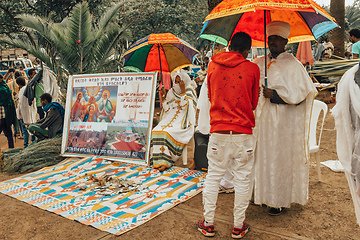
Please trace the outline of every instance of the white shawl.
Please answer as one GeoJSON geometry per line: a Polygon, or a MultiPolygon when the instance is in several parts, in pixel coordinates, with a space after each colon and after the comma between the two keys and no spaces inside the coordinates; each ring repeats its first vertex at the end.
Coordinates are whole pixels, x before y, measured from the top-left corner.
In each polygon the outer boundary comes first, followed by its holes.
{"type": "Polygon", "coordinates": [[[335,127],[337,131],[337,151],[338,157],[344,168],[353,200],[358,225],[360,225],[360,198],[357,184],[360,184],[354,181],[351,166],[352,157],[355,147],[359,148],[360,146],[355,146],[356,142],[355,135],[360,133],[360,129],[356,129],[356,126],[352,126],[350,111],[351,108],[354,111],[357,118],[360,118],[360,87],[355,83],[354,78],[355,73],[359,70],[359,65],[356,65],[345,73],[338,84],[337,99],[337,103],[331,111],[335,119],[335,127]]]}

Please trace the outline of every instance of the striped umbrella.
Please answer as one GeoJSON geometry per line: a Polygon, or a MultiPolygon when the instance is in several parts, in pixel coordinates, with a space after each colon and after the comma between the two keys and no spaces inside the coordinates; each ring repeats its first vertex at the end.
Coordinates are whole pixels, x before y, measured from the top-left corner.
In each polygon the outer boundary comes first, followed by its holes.
{"type": "Polygon", "coordinates": [[[290,23],[291,31],[288,39],[289,43],[307,41],[313,40],[317,39],[325,33],[339,26],[333,18],[328,13],[312,0],[225,0],[216,6],[206,18],[200,37],[226,45],[234,34],[241,31],[248,33],[253,38],[253,46],[260,47],[264,46],[266,32],[264,31],[268,23],[272,21],[282,21],[290,23]]]}
{"type": "Polygon", "coordinates": [[[262,47],[267,46],[266,41],[266,25],[272,21],[283,21],[290,24],[291,30],[288,40],[288,43],[308,41],[317,39],[325,33],[339,26],[335,20],[328,13],[312,0],[224,0],[213,9],[210,14],[206,17],[203,28],[199,37],[227,46],[232,36],[236,33],[241,31],[251,35],[253,46],[262,47]]]}
{"type": "MultiPolygon", "coordinates": [[[[184,67],[192,65],[192,60],[195,54],[200,52],[183,40],[170,33],[161,33],[159,34],[151,34],[137,41],[133,44],[130,47],[124,54],[124,68],[140,72],[148,72],[159,71],[160,73],[165,72],[173,72],[184,67]]],[[[159,77],[162,78],[162,73],[159,77]]]]}

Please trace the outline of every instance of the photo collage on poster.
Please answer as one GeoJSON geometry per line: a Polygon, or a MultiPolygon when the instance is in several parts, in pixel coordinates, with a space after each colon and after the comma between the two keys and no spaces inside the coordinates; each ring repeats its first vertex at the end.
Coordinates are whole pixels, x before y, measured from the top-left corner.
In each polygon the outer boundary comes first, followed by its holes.
{"type": "Polygon", "coordinates": [[[82,156],[89,155],[93,155],[112,158],[116,160],[128,160],[131,162],[138,162],[146,164],[150,142],[152,115],[154,104],[154,80],[155,78],[153,73],[136,74],[126,73],[128,74],[105,75],[73,76],[69,85],[67,102],[65,119],[66,123],[65,129],[67,134],[63,138],[63,154],[72,156],[77,155],[82,156]]]}

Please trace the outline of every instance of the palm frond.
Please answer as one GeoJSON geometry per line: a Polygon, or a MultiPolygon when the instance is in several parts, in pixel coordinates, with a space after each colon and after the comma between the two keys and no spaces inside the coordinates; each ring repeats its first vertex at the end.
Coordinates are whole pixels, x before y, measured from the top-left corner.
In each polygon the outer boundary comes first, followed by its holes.
{"type": "Polygon", "coordinates": [[[69,40],[76,40],[71,44],[76,44],[77,42],[79,47],[82,46],[86,45],[90,41],[91,35],[91,31],[92,21],[89,10],[88,5],[88,3],[84,1],[78,4],[74,7],[70,17],[69,19],[69,23],[68,28],[69,40]]]}
{"type": "Polygon", "coordinates": [[[98,25],[97,32],[94,38],[95,39],[97,39],[102,35],[109,25],[109,24],[111,21],[117,14],[120,9],[126,2],[125,0],[121,0],[121,1],[113,6],[105,12],[103,16],[100,20],[98,25]]]}
{"type": "Polygon", "coordinates": [[[123,29],[121,29],[117,26],[113,26],[113,27],[108,29],[106,33],[99,39],[98,40],[92,49],[91,53],[94,57],[94,59],[97,63],[95,68],[95,65],[94,68],[98,71],[101,66],[105,63],[107,58],[109,58],[111,54],[111,50],[113,49],[115,44],[117,44],[120,38],[119,37],[123,31],[123,29]]]}
{"type": "Polygon", "coordinates": [[[37,32],[48,41],[50,42],[52,41],[51,34],[51,26],[53,22],[49,20],[47,21],[43,19],[38,16],[34,16],[29,14],[20,14],[22,15],[17,15],[16,17],[19,21],[21,24],[21,26],[28,30],[34,30],[37,32]]]}
{"type": "Polygon", "coordinates": [[[31,43],[28,41],[23,41],[15,39],[4,38],[0,38],[0,43],[5,43],[11,46],[25,50],[29,53],[31,54],[42,61],[53,70],[52,61],[50,57],[46,52],[47,51],[42,51],[42,50],[36,47],[31,43]]]}

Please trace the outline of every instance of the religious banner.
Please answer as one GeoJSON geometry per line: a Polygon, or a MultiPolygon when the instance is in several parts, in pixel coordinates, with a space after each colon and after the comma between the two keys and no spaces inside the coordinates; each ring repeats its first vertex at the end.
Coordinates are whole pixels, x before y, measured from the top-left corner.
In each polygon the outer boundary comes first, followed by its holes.
{"type": "Polygon", "coordinates": [[[110,73],[108,74],[74,75],[69,78],[67,91],[66,108],[63,137],[62,142],[62,156],[99,156],[110,159],[141,164],[148,164],[153,114],[155,101],[156,80],[156,73],[110,73]]]}

